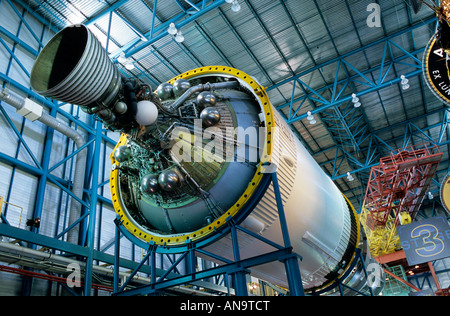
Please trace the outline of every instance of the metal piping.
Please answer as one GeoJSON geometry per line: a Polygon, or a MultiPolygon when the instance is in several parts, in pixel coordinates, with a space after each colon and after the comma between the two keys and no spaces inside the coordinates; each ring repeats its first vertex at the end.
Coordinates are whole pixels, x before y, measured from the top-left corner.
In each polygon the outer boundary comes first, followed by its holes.
{"type": "MultiPolygon", "coordinates": [[[[35,119],[59,132],[73,140],[77,148],[81,148],[85,142],[83,137],[80,133],[61,122],[44,111],[41,112],[39,117],[35,119]]],[[[72,193],[81,200],[83,196],[83,192],[86,161],[86,150],[82,149],[77,155],[73,180],[72,193]]],[[[0,88],[0,100],[5,102],[16,108],[18,112],[24,108],[26,100],[9,92],[6,89],[0,88]]],[[[69,217],[69,226],[75,223],[81,217],[81,204],[76,199],[72,199],[69,217]]],[[[78,244],[79,227],[78,224],[68,231],[67,241],[74,244],[78,244]]]]}
{"type": "Polygon", "coordinates": [[[209,84],[211,83],[202,84],[189,88],[183,95],[176,100],[169,106],[166,109],[172,113],[187,100],[195,93],[198,92],[209,91],[223,89],[234,89],[239,87],[239,83],[236,81],[232,81],[228,82],[224,82],[209,84]]]}
{"type": "MultiPolygon", "coordinates": [[[[7,259],[5,257],[12,259],[14,264],[32,267],[37,267],[40,269],[66,274],[71,273],[67,269],[68,265],[74,263],[79,265],[82,271],[86,268],[86,263],[76,260],[50,253],[32,249],[16,245],[6,242],[0,242],[0,256],[3,260],[7,259]],[[32,262],[36,260],[36,263],[32,262]]],[[[114,269],[112,269],[100,266],[94,265],[93,270],[96,273],[112,277],[114,274],[114,269]]],[[[137,275],[133,277],[133,281],[143,284],[150,284],[149,279],[137,275]]],[[[119,271],[119,276],[122,278],[128,278],[131,273],[119,271]]]]}

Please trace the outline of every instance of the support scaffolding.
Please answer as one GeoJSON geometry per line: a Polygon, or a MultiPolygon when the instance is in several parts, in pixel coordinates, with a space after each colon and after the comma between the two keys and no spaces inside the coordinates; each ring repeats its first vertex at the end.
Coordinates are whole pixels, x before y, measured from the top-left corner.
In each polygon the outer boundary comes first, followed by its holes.
{"type": "Polygon", "coordinates": [[[390,215],[394,218],[394,225],[397,226],[400,222],[400,213],[405,212],[409,214],[412,219],[414,219],[420,207],[435,173],[443,154],[434,143],[428,143],[404,148],[392,153],[387,157],[381,158],[379,166],[372,167],[365,198],[365,205],[370,213],[367,219],[367,226],[372,229],[379,227],[385,227],[390,215]]]}
{"type": "Polygon", "coordinates": [[[372,167],[365,197],[365,203],[361,215],[361,222],[365,229],[369,242],[371,252],[374,257],[384,254],[391,253],[399,249],[400,243],[396,230],[397,225],[410,223],[418,212],[439,164],[443,154],[435,143],[426,143],[400,149],[392,152],[390,156],[381,158],[378,166],[372,167]]]}

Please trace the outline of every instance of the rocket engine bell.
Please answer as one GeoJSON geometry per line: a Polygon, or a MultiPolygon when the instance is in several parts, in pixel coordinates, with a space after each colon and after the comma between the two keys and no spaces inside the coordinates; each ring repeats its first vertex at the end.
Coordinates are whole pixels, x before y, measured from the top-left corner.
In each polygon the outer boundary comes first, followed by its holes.
{"type": "MultiPolygon", "coordinates": [[[[111,156],[112,169],[110,180],[111,192],[114,208],[126,229],[139,239],[167,248],[182,247],[188,241],[203,241],[207,250],[226,258],[233,259],[233,248],[230,236],[222,236],[221,231],[231,219],[239,217],[242,221],[240,225],[276,243],[283,244],[273,186],[263,186],[264,165],[275,165],[293,250],[304,258],[300,263],[303,285],[306,291],[315,292],[327,286],[349,269],[358,249],[362,250],[366,266],[374,263],[370,256],[354,209],[332,181],[322,170],[303,146],[271,104],[264,88],[253,78],[240,70],[221,66],[207,66],[188,71],[159,86],[154,93],[148,85],[121,77],[89,29],[81,24],[61,30],[44,48],[36,61],[31,74],[31,86],[43,95],[79,105],[88,113],[97,115],[110,129],[123,132],[111,156]],[[249,213],[242,213],[249,201],[257,201],[249,213]]],[[[288,286],[284,269],[276,262],[252,268],[252,274],[280,286],[288,286]]],[[[274,249],[249,235],[241,234],[239,247],[242,260],[274,249]]],[[[347,278],[346,283],[363,292],[371,286],[376,295],[382,290],[383,277],[379,283],[367,282],[362,272],[364,267],[360,263],[347,278]]]]}

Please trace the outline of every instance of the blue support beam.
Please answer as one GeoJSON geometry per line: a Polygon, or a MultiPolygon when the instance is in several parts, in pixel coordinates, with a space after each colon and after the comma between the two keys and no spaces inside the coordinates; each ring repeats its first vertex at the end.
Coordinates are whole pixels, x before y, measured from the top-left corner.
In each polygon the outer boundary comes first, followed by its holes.
{"type": "Polygon", "coordinates": [[[231,233],[233,249],[234,259],[236,263],[235,272],[227,272],[232,275],[234,280],[234,286],[237,296],[248,296],[247,279],[247,274],[251,273],[244,267],[240,265],[241,260],[239,247],[239,243],[237,235],[237,231],[236,226],[231,226],[231,233]]]}
{"type": "MultiPolygon", "coordinates": [[[[293,83],[291,101],[276,107],[281,109],[289,105],[289,116],[285,119],[290,125],[307,117],[307,113],[298,114],[306,100],[315,105],[311,112],[313,114],[322,113],[322,120],[335,141],[337,146],[341,146],[344,153],[346,147],[355,151],[357,157],[361,151],[360,146],[371,137],[371,131],[358,109],[352,107],[352,91],[344,98],[344,92],[357,82],[366,88],[357,92],[358,97],[367,94],[375,92],[398,83],[402,80],[397,78],[386,81],[388,74],[395,71],[393,65],[401,63],[406,59],[412,59],[414,63],[412,65],[414,70],[406,75],[407,78],[421,74],[421,62],[414,56],[424,49],[410,53],[393,42],[395,38],[434,21],[435,19],[420,23],[375,43],[385,45],[381,64],[368,70],[361,72],[344,58],[350,59],[353,55],[357,54],[374,45],[370,44],[324,64],[336,64],[336,75],[333,83],[321,88],[317,91],[303,82],[300,78],[318,70],[318,66],[312,69],[283,82],[268,88],[268,92],[283,85],[293,83]],[[393,58],[391,46],[396,46],[404,55],[393,58]],[[368,75],[377,71],[381,74],[377,80],[371,80],[368,75]],[[300,86],[303,93],[301,97],[295,97],[297,86],[300,86]],[[345,70],[346,79],[340,79],[339,73],[345,70]],[[350,77],[347,68],[351,69],[355,74],[350,77]],[[329,109],[336,114],[330,119],[329,109]],[[348,104],[344,110],[339,109],[342,104],[348,104]],[[387,60],[386,55],[389,50],[391,59],[387,60]],[[301,103],[295,110],[294,105],[299,102],[301,103]],[[324,96],[329,94],[330,98],[324,96]]],[[[351,165],[355,164],[360,167],[361,163],[351,155],[347,155],[351,165]]],[[[366,159],[369,155],[363,155],[366,159]]]]}
{"type": "Polygon", "coordinates": [[[39,45],[39,50],[44,47],[44,45],[41,41],[40,37],[35,34],[35,33],[28,23],[24,17],[24,13],[19,12],[19,11],[13,3],[9,0],[7,0],[10,6],[19,18],[21,19],[21,23],[23,23],[28,30],[29,32],[39,45]]]}
{"type": "Polygon", "coordinates": [[[324,67],[338,62],[347,58],[350,58],[356,54],[361,52],[372,47],[385,43],[395,38],[405,34],[410,33],[415,30],[422,27],[436,22],[438,20],[436,18],[432,18],[417,23],[400,31],[388,36],[370,43],[364,46],[323,63],[319,65],[313,67],[296,75],[281,81],[276,84],[272,86],[267,88],[267,91],[270,91],[286,84],[292,83],[293,81],[298,79],[306,75],[319,70],[324,67]]]}
{"type": "Polygon", "coordinates": [[[254,266],[279,260],[284,260],[291,256],[290,251],[286,249],[278,250],[265,254],[236,262],[225,264],[206,270],[197,272],[193,274],[183,275],[159,281],[152,285],[140,287],[124,291],[116,294],[118,296],[129,296],[153,294],[159,290],[163,290],[168,288],[185,284],[189,284],[196,280],[201,280],[224,274],[231,274],[240,271],[244,268],[250,268],[254,266]]]}
{"type": "Polygon", "coordinates": [[[93,24],[103,17],[109,14],[110,14],[121,7],[123,5],[129,1],[130,0],[118,0],[113,4],[108,6],[95,15],[89,18],[85,21],[84,20],[83,24],[88,25],[93,24]]]}
{"type": "MultiPolygon", "coordinates": [[[[266,263],[276,261],[284,262],[289,285],[290,295],[295,296],[303,296],[304,292],[301,279],[299,263],[297,262],[302,258],[297,254],[293,253],[288,227],[284,213],[276,172],[272,174],[266,174],[265,179],[273,184],[280,220],[281,229],[283,236],[284,245],[279,245],[260,236],[251,232],[235,223],[234,219],[228,219],[228,229],[224,232],[220,231],[216,233],[216,236],[231,234],[232,243],[234,258],[230,260],[221,257],[216,254],[213,254],[202,249],[204,246],[203,242],[193,242],[189,241],[186,246],[181,249],[173,249],[170,253],[174,252],[182,254],[162,276],[158,280],[154,279],[151,284],[133,289],[123,290],[116,291],[113,295],[122,296],[147,295],[155,294],[158,291],[162,291],[171,287],[187,284],[192,284],[200,280],[215,277],[222,275],[231,275],[234,280],[234,284],[235,294],[239,296],[248,296],[247,280],[246,277],[252,267],[266,263]],[[248,233],[253,237],[275,248],[273,252],[266,253],[247,259],[242,259],[240,253],[238,235],[238,230],[244,233],[248,233]],[[194,251],[202,253],[224,263],[208,269],[199,271],[195,268],[194,251]],[[183,274],[169,274],[183,259],[187,260],[187,272],[183,274]]],[[[150,245],[139,240],[128,232],[123,226],[119,217],[116,220],[117,229],[134,243],[145,249],[150,245]]],[[[259,201],[259,194],[254,194],[251,199],[246,205],[247,210],[241,210],[245,214],[253,209],[255,201],[259,201]]],[[[160,252],[164,253],[168,250],[163,247],[155,247],[155,252],[160,252]]]]}
{"type": "MultiPolygon", "coordinates": [[[[290,112],[294,112],[293,108],[294,102],[302,102],[304,98],[309,98],[309,99],[321,104],[322,105],[310,111],[313,115],[319,113],[332,107],[336,107],[343,103],[351,102],[352,98],[351,94],[341,98],[333,100],[328,100],[323,97],[320,92],[313,89],[300,81],[296,79],[297,82],[304,85],[311,92],[306,94],[306,96],[296,98],[291,102],[278,106],[277,105],[277,109],[280,109],[286,106],[290,106],[291,108],[290,112]],[[318,96],[314,98],[312,95],[318,96]]],[[[358,97],[374,92],[401,82],[401,78],[397,78],[384,82],[380,84],[373,84],[375,85],[367,84],[368,88],[358,92],[358,97]]],[[[293,116],[287,119],[288,124],[294,123],[307,117],[307,113],[303,113],[294,117],[293,116]]],[[[405,78],[410,78],[422,74],[422,70],[416,70],[405,74],[405,78]]],[[[356,81],[360,75],[356,75],[351,78],[346,79],[356,81]]],[[[332,85],[319,89],[322,91],[330,88],[332,85]]],[[[347,85],[350,83],[346,82],[343,84],[347,85]]],[[[360,73],[361,75],[364,73],[360,73]]]]}
{"type": "MultiPolygon", "coordinates": [[[[56,17],[54,18],[58,19],[61,24],[60,26],[56,26],[56,25],[50,22],[39,14],[35,13],[37,12],[31,8],[29,4],[22,0],[13,0],[17,3],[22,7],[31,15],[44,25],[55,33],[57,33],[62,27],[65,23],[58,18],[56,17]]],[[[51,13],[50,13],[50,14],[54,15],[51,13]]]]}
{"type": "MultiPolygon", "coordinates": [[[[86,247],[70,243],[47,236],[22,229],[16,228],[4,223],[0,223],[0,236],[8,237],[44,247],[61,251],[67,254],[88,258],[90,250],[86,247]]],[[[94,260],[98,260],[113,265],[115,261],[115,256],[104,253],[100,251],[94,250],[92,256],[94,260]]],[[[131,269],[136,269],[139,263],[123,258],[119,258],[120,267],[131,269]]],[[[140,270],[141,272],[150,274],[150,267],[143,265],[140,270]]],[[[159,276],[164,272],[158,269],[157,272],[159,276]]]]}
{"type": "MultiPolygon", "coordinates": [[[[120,230],[116,226],[115,233],[115,238],[114,247],[115,245],[114,256],[115,260],[114,261],[114,265],[115,267],[119,267],[120,265],[119,261],[120,257],[120,243],[121,235],[120,230]]],[[[113,284],[113,293],[117,293],[119,289],[119,269],[114,269],[113,284]]]]}
{"type": "MultiPolygon", "coordinates": [[[[45,142],[43,154],[42,161],[41,165],[43,166],[43,175],[39,178],[33,214],[33,218],[41,218],[43,210],[45,191],[46,190],[49,171],[48,171],[51,153],[53,141],[54,130],[47,128],[47,132],[45,138],[45,142]]],[[[56,111],[54,108],[50,113],[51,115],[56,116],[56,111]]],[[[38,228],[34,227],[33,226],[32,231],[38,231],[38,228]]]]}
{"type": "Polygon", "coordinates": [[[305,295],[303,287],[302,282],[300,271],[299,262],[298,264],[299,257],[292,252],[292,246],[289,233],[288,225],[285,214],[279,185],[276,172],[272,172],[272,183],[274,190],[277,205],[280,224],[283,237],[284,246],[291,251],[292,256],[287,257],[284,261],[285,266],[286,270],[286,274],[288,279],[289,289],[292,296],[303,296],[305,295]]]}
{"type": "MultiPolygon", "coordinates": [[[[445,117],[450,110],[448,107],[443,107],[427,113],[427,114],[416,117],[407,121],[401,122],[395,125],[405,125],[405,132],[404,134],[391,139],[386,142],[383,141],[382,145],[385,149],[386,154],[400,148],[392,148],[389,144],[403,139],[403,147],[407,147],[414,136],[415,139],[419,138],[423,142],[435,142],[439,146],[445,146],[449,144],[449,141],[442,142],[444,133],[440,137],[441,141],[432,139],[426,132],[435,128],[442,128],[442,124],[446,124],[445,120],[441,123],[436,123],[421,129],[416,126],[413,122],[434,114],[442,113],[445,117]]],[[[374,158],[374,154],[371,149],[373,144],[368,147],[361,148],[361,151],[371,153],[371,158],[361,165],[359,169],[351,171],[349,172],[352,174],[368,170],[372,167],[378,165],[379,161],[374,158]]],[[[370,137],[374,139],[375,138],[381,143],[382,140],[376,135],[383,132],[392,127],[392,126],[375,131],[370,137]]],[[[343,156],[338,156],[338,158],[321,163],[321,167],[328,164],[336,165],[336,160],[343,156]]],[[[334,180],[340,179],[346,176],[346,173],[337,174],[340,172],[336,172],[336,175],[331,178],[334,180]]],[[[342,151],[342,148],[338,146],[327,148],[326,151],[333,150],[342,151]]],[[[344,154],[350,155],[343,150],[344,154]]],[[[323,153],[322,152],[316,153],[318,154],[323,153]]]]}
{"type": "MultiPolygon", "coordinates": [[[[142,39],[139,39],[122,48],[121,51],[126,52],[125,56],[128,57],[132,56],[160,39],[168,35],[167,29],[171,23],[175,23],[177,28],[179,29],[189,23],[194,21],[209,12],[220,7],[223,4],[227,2],[224,0],[213,0],[208,5],[204,5],[199,11],[195,10],[192,12],[183,12],[163,23],[158,26],[145,34],[144,35],[148,40],[142,43],[142,39]],[[152,37],[149,38],[151,33],[152,37]]],[[[119,51],[117,57],[120,53],[119,51]]]]}
{"type": "MultiPolygon", "coordinates": [[[[74,196],[71,191],[72,158],[76,156],[84,147],[91,145],[96,147],[94,163],[92,170],[93,178],[98,178],[100,170],[100,146],[115,145],[115,141],[103,134],[102,124],[96,121],[96,127],[92,124],[87,124],[80,120],[76,113],[70,113],[61,109],[61,104],[44,98],[34,92],[28,87],[16,81],[8,75],[13,60],[21,68],[25,76],[29,77],[29,67],[22,64],[17,50],[24,52],[29,56],[37,57],[39,52],[20,39],[21,27],[26,28],[38,44],[39,50],[43,47],[42,39],[47,29],[43,25],[41,34],[37,35],[27,22],[25,14],[30,14],[39,19],[38,15],[34,12],[30,13],[26,4],[24,9],[17,7],[11,1],[5,1],[20,18],[17,34],[13,34],[1,26],[0,30],[0,44],[4,46],[10,58],[6,72],[0,74],[0,79],[10,90],[30,98],[47,108],[50,115],[54,117],[59,115],[67,119],[76,129],[81,127],[88,135],[93,135],[93,141],[67,155],[64,159],[50,167],[50,158],[53,141],[53,129],[47,128],[42,151],[42,157],[39,162],[22,136],[22,132],[15,128],[18,139],[18,149],[22,148],[24,152],[29,154],[33,163],[29,164],[19,159],[17,155],[12,157],[0,152],[0,161],[13,166],[13,175],[10,181],[10,191],[13,186],[15,169],[21,170],[30,175],[37,178],[37,184],[34,204],[30,217],[34,218],[43,216],[45,211],[44,199],[49,183],[55,184],[60,190],[58,206],[68,204],[70,197],[74,198],[86,208],[91,208],[90,212],[82,216],[70,227],[58,233],[58,224],[65,221],[64,209],[59,206],[56,212],[56,219],[54,231],[54,236],[44,236],[39,234],[39,228],[31,227],[32,232],[14,229],[8,225],[7,214],[2,214],[3,223],[0,227],[0,235],[7,236],[29,243],[29,246],[34,248],[38,245],[60,250],[86,258],[86,273],[85,294],[89,295],[92,282],[92,269],[94,260],[113,263],[113,257],[106,257],[100,252],[94,250],[94,236],[101,236],[101,231],[95,228],[97,202],[111,204],[111,202],[92,193],[97,192],[98,180],[92,182],[92,186],[86,186],[90,200],[84,201],[74,196]],[[78,225],[90,219],[87,231],[87,247],[83,247],[66,243],[60,240],[74,225],[78,225]],[[62,167],[64,171],[61,179],[51,173],[58,167],[62,167]],[[13,46],[8,45],[12,42],[13,46]]],[[[25,293],[29,293],[31,283],[25,282],[23,288],[25,293]]],[[[12,123],[2,106],[9,106],[2,103],[0,107],[6,119],[12,123]]],[[[22,124],[22,129],[28,124],[36,124],[23,119],[22,124]]],[[[66,140],[67,152],[70,153],[71,142],[66,140]]],[[[71,107],[75,112],[79,111],[78,107],[71,107]]],[[[123,265],[125,261],[121,260],[119,264],[123,265]]],[[[126,263],[130,268],[135,266],[126,263]]],[[[147,271],[147,267],[142,270],[147,271]]]]}
{"type": "Polygon", "coordinates": [[[100,155],[102,135],[102,124],[99,120],[95,122],[96,127],[95,144],[93,160],[92,177],[91,192],[90,196],[89,219],[89,224],[87,234],[88,234],[87,243],[87,248],[90,250],[86,259],[86,272],[84,294],[89,297],[92,281],[92,274],[94,255],[94,247],[95,229],[97,217],[97,204],[99,177],[99,171],[100,155]]]}
{"type": "Polygon", "coordinates": [[[24,49],[29,53],[36,57],[39,55],[38,51],[33,48],[29,45],[7,30],[4,27],[0,26],[0,34],[1,34],[14,42],[24,49]]]}
{"type": "MultiPolygon", "coordinates": [[[[309,69],[271,86],[267,90],[270,96],[271,92],[282,87],[292,87],[290,101],[276,105],[277,109],[289,108],[286,120],[288,124],[293,124],[307,118],[305,105],[309,105],[312,114],[317,116],[335,143],[335,159],[322,163],[321,165],[333,164],[331,170],[324,169],[334,181],[346,176],[348,171],[352,174],[358,174],[357,180],[365,187],[370,167],[377,164],[380,157],[391,149],[386,141],[377,136],[368,124],[364,112],[359,108],[353,107],[352,94],[356,93],[358,98],[373,93],[379,93],[383,89],[400,83],[401,79],[396,70],[396,66],[408,66],[408,71],[404,75],[408,78],[422,75],[422,63],[417,56],[423,52],[424,48],[410,52],[399,45],[397,39],[407,34],[414,38],[413,31],[437,22],[435,17],[414,24],[398,32],[385,37],[319,65],[315,65],[309,69]],[[364,54],[366,50],[371,49],[376,45],[381,46],[380,63],[374,67],[368,63],[368,69],[362,70],[354,64],[357,59],[364,54]],[[335,68],[335,79],[327,82],[321,73],[321,69],[326,66],[335,68]],[[324,83],[318,88],[306,83],[312,75],[323,77],[324,83]]],[[[319,146],[319,153],[323,151],[319,146]]]]}

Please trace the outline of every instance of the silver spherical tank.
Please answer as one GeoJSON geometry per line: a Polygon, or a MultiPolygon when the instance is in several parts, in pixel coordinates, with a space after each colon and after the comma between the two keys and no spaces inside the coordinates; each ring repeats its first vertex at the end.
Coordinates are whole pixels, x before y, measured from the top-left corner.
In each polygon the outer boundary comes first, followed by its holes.
{"type": "Polygon", "coordinates": [[[200,93],[199,93],[196,99],[196,101],[198,105],[201,109],[208,107],[214,107],[216,103],[216,97],[212,92],[208,91],[204,91],[200,93]]]}
{"type": "Polygon", "coordinates": [[[124,145],[116,148],[114,152],[114,159],[120,163],[127,161],[131,156],[131,150],[128,146],[124,145]]]}
{"type": "Polygon", "coordinates": [[[160,186],[158,180],[159,175],[153,174],[149,174],[142,177],[140,185],[141,192],[144,194],[155,194],[160,190],[160,186]]]}
{"type": "Polygon", "coordinates": [[[177,188],[180,183],[180,178],[178,174],[178,173],[173,170],[166,170],[161,173],[158,178],[158,182],[162,190],[169,192],[173,191],[177,188]]]}
{"type": "Polygon", "coordinates": [[[160,99],[164,101],[165,100],[170,99],[174,97],[173,88],[173,86],[169,83],[161,83],[156,90],[156,93],[160,99]]]}
{"type": "Polygon", "coordinates": [[[190,81],[188,81],[184,79],[179,79],[175,81],[173,85],[173,92],[175,96],[175,97],[179,97],[183,95],[191,86],[189,82],[190,81]]]}
{"type": "Polygon", "coordinates": [[[220,119],[220,113],[217,108],[210,107],[206,107],[208,108],[203,109],[201,113],[200,114],[200,118],[202,121],[203,126],[207,127],[211,127],[216,125],[219,123],[220,119]]]}
{"type": "Polygon", "coordinates": [[[122,114],[126,113],[126,112],[128,108],[125,102],[122,102],[121,101],[117,102],[114,106],[115,112],[119,113],[117,114],[122,114]]]}

